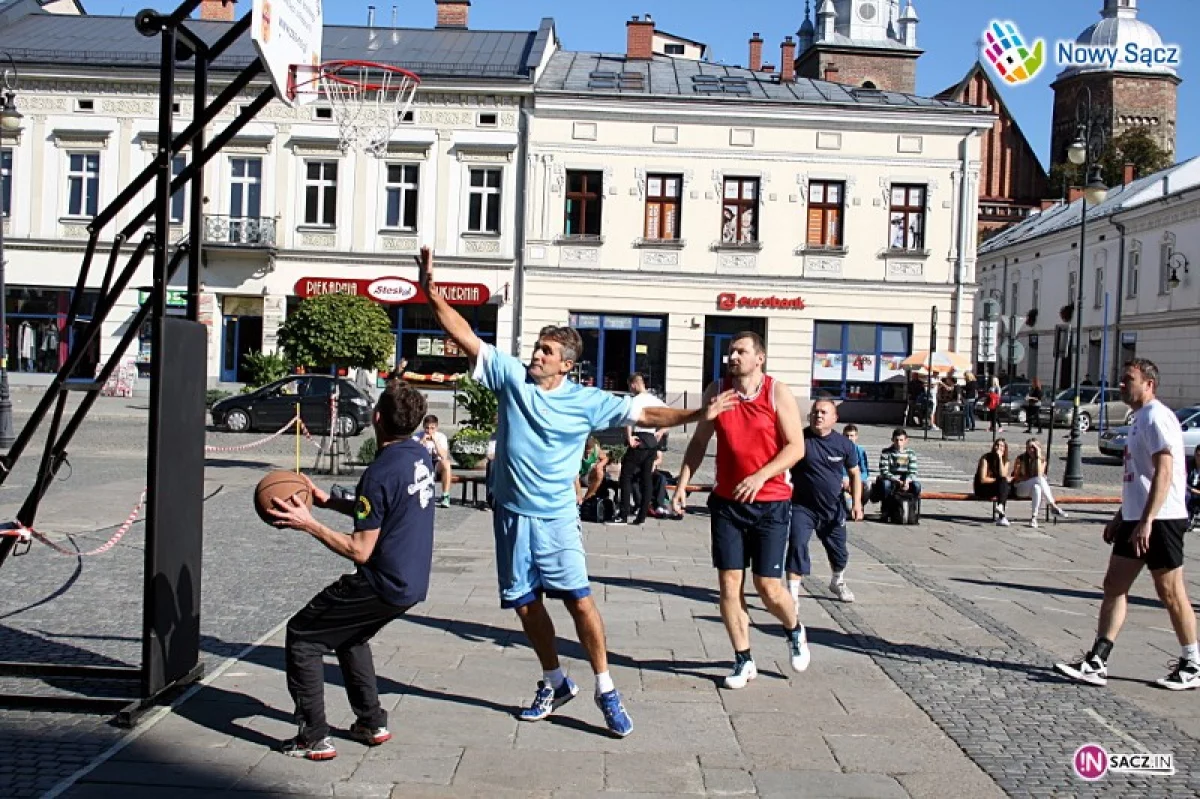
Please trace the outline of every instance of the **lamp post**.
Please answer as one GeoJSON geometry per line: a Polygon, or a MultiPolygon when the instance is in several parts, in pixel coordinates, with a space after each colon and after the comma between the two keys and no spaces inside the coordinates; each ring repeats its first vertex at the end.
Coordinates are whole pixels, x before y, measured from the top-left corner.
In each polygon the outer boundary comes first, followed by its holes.
{"type": "Polygon", "coordinates": [[[1181,269],[1184,275],[1189,274],[1189,262],[1186,256],[1181,252],[1176,251],[1169,257],[1168,264],[1171,270],[1167,283],[1168,291],[1173,291],[1181,285],[1182,281],[1179,275],[1181,269]]]}
{"type": "MultiPolygon", "coordinates": [[[[10,210],[2,205],[5,201],[11,202],[11,175],[9,175],[9,196],[0,195],[0,448],[8,449],[15,441],[12,413],[12,406],[7,374],[8,336],[6,313],[7,298],[5,280],[4,221],[10,210]]],[[[0,142],[4,134],[14,132],[21,127],[22,116],[17,109],[15,99],[19,78],[15,62],[9,54],[3,53],[8,65],[0,66],[0,89],[4,93],[0,97],[0,142]]]]}
{"type": "Polygon", "coordinates": [[[1082,327],[1084,272],[1086,265],[1087,210],[1089,205],[1098,205],[1106,199],[1108,189],[1103,181],[1099,164],[1105,143],[1105,134],[1099,117],[1094,112],[1090,87],[1084,86],[1076,117],[1076,137],[1069,147],[1067,155],[1071,163],[1082,167],[1086,182],[1082,200],[1079,253],[1079,270],[1076,286],[1076,296],[1073,300],[1075,317],[1075,335],[1073,359],[1073,408],[1067,450],[1067,463],[1063,483],[1066,488],[1081,488],[1083,484],[1082,467],[1082,434],[1080,428],[1080,364],[1082,353],[1082,327]]]}

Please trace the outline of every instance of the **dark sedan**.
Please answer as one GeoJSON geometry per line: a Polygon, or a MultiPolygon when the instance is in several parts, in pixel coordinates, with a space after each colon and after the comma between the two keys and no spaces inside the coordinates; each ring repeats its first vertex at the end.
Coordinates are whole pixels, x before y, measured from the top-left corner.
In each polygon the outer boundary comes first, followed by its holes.
{"type": "MultiPolygon", "coordinates": [[[[249,393],[237,395],[220,400],[212,406],[211,412],[214,425],[235,432],[259,430],[269,432],[277,431],[293,418],[298,404],[302,420],[310,432],[324,434],[329,431],[330,398],[334,385],[334,377],[326,375],[297,375],[281,379],[249,393]]],[[[340,397],[336,426],[339,435],[353,436],[372,423],[373,403],[371,397],[348,380],[338,379],[340,397]]]]}

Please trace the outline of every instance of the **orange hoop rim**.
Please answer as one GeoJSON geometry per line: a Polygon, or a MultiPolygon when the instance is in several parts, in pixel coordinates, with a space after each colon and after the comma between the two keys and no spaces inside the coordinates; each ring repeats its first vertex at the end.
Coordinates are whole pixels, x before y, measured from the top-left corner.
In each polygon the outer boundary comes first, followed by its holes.
{"type": "Polygon", "coordinates": [[[398,88],[399,84],[386,84],[382,82],[369,82],[339,74],[341,70],[356,69],[364,69],[377,70],[405,78],[414,85],[419,86],[421,79],[418,75],[411,71],[403,68],[383,63],[360,60],[333,60],[324,62],[316,69],[317,79],[321,78],[350,86],[357,86],[366,91],[378,91],[386,89],[390,90],[398,88]]]}

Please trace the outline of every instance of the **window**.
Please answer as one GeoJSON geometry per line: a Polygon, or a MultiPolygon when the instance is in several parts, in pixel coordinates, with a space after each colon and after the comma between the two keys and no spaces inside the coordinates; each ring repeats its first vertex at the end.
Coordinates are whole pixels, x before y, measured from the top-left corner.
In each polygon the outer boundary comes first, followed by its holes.
{"type": "Polygon", "coordinates": [[[680,238],[680,211],[682,195],[682,177],[678,175],[647,175],[647,196],[645,218],[645,239],[650,240],[675,240],[680,238]]]}
{"type": "Polygon", "coordinates": [[[13,150],[8,148],[0,149],[0,217],[7,217],[11,215],[12,189],[13,150]]]}
{"type": "Polygon", "coordinates": [[[1031,310],[1038,310],[1040,307],[1040,279],[1036,278],[1032,280],[1032,289],[1031,310]]]}
{"type": "Polygon", "coordinates": [[[1068,305],[1074,306],[1078,298],[1077,295],[1077,273],[1073,271],[1068,272],[1067,293],[1068,305]]]}
{"type": "Polygon", "coordinates": [[[69,153],[68,158],[68,205],[67,214],[74,217],[95,216],[98,211],[99,177],[100,155],[96,153],[69,153]]]}
{"type": "Polygon", "coordinates": [[[905,373],[900,364],[911,354],[911,327],[905,326],[836,322],[816,322],[814,334],[812,397],[827,396],[849,400],[898,400],[904,398],[905,373]]]}
{"type": "Polygon", "coordinates": [[[1137,297],[1141,256],[1142,252],[1141,242],[1136,240],[1132,243],[1128,257],[1127,294],[1127,298],[1132,299],[1137,297]]]}
{"type": "Polygon", "coordinates": [[[470,169],[469,182],[470,182],[467,232],[496,234],[500,233],[501,170],[494,168],[470,169]]]}
{"type": "Polygon", "coordinates": [[[1175,245],[1175,236],[1171,233],[1165,233],[1160,248],[1159,295],[1165,295],[1169,293],[1169,287],[1168,283],[1171,271],[1170,260],[1174,253],[1175,245]]]}
{"type": "Polygon", "coordinates": [[[1093,303],[1093,307],[1097,309],[1101,309],[1105,293],[1105,272],[1104,268],[1098,267],[1095,272],[1095,279],[1093,303]]]}
{"type": "Polygon", "coordinates": [[[487,113],[479,113],[477,122],[480,127],[495,127],[498,123],[498,114],[489,112],[487,113]]]}
{"type": "MultiPolygon", "coordinates": [[[[185,219],[187,200],[187,188],[182,188],[171,194],[170,209],[170,217],[169,221],[173,224],[182,224],[185,219]]],[[[171,173],[172,182],[179,177],[187,166],[187,158],[183,155],[177,155],[172,158],[171,173]]]]}
{"type": "Polygon", "coordinates": [[[338,163],[333,161],[311,161],[306,163],[305,196],[305,223],[311,225],[334,226],[336,221],[338,163]]]}
{"type": "Polygon", "coordinates": [[[814,181],[810,184],[809,191],[808,221],[807,228],[807,243],[809,247],[821,247],[836,248],[842,246],[842,226],[844,195],[844,184],[837,182],[814,181]]]}
{"type": "Polygon", "coordinates": [[[721,240],[722,244],[750,244],[757,243],[759,239],[758,223],[756,211],[759,191],[759,180],[755,178],[724,178],[721,240]]]}
{"type": "Polygon", "coordinates": [[[926,195],[925,186],[896,185],[891,188],[890,231],[889,245],[891,249],[908,250],[924,250],[924,238],[926,195]]]}
{"type": "Polygon", "coordinates": [[[685,54],[685,46],[682,44],[664,44],[664,54],[671,56],[677,55],[681,56],[685,54]]]}
{"type": "Polygon", "coordinates": [[[1019,296],[1020,281],[1014,281],[1011,286],[1010,302],[1008,308],[1008,312],[1012,315],[1016,315],[1019,311],[1019,296]]]}
{"type": "Polygon", "coordinates": [[[230,158],[230,215],[236,218],[259,217],[261,212],[262,158],[230,158]]]}
{"type": "Polygon", "coordinates": [[[662,396],[666,385],[667,326],[665,316],[637,316],[606,314],[591,312],[570,312],[569,324],[579,331],[583,341],[583,348],[575,373],[570,377],[585,386],[595,386],[610,391],[626,391],[629,373],[637,371],[645,376],[648,389],[662,396]]]}
{"type": "Polygon", "coordinates": [[[417,230],[419,186],[419,166],[414,164],[387,164],[386,200],[386,217],[385,224],[387,228],[411,231],[417,230]]]}
{"type": "Polygon", "coordinates": [[[589,171],[566,171],[567,187],[565,206],[565,235],[570,236],[599,236],[601,231],[601,210],[603,191],[603,177],[601,172],[589,171]]]}

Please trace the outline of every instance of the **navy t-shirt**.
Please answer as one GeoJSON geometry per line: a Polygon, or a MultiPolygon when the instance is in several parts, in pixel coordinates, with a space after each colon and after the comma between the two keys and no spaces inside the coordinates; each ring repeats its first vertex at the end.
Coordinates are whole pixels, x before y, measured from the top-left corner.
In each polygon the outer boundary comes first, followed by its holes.
{"type": "Polygon", "coordinates": [[[825,437],[818,436],[810,426],[804,429],[805,456],[791,468],[793,490],[792,503],[806,507],[821,518],[833,519],[843,512],[841,488],[844,471],[858,466],[858,458],[855,445],[843,435],[832,431],[825,437]]]}
{"type": "Polygon", "coordinates": [[[354,531],[381,530],[371,558],[358,569],[383,600],[395,606],[410,606],[426,599],[432,563],[434,517],[432,460],[426,448],[412,439],[403,439],[382,448],[376,459],[366,470],[358,484],[354,516],[354,531]]]}

